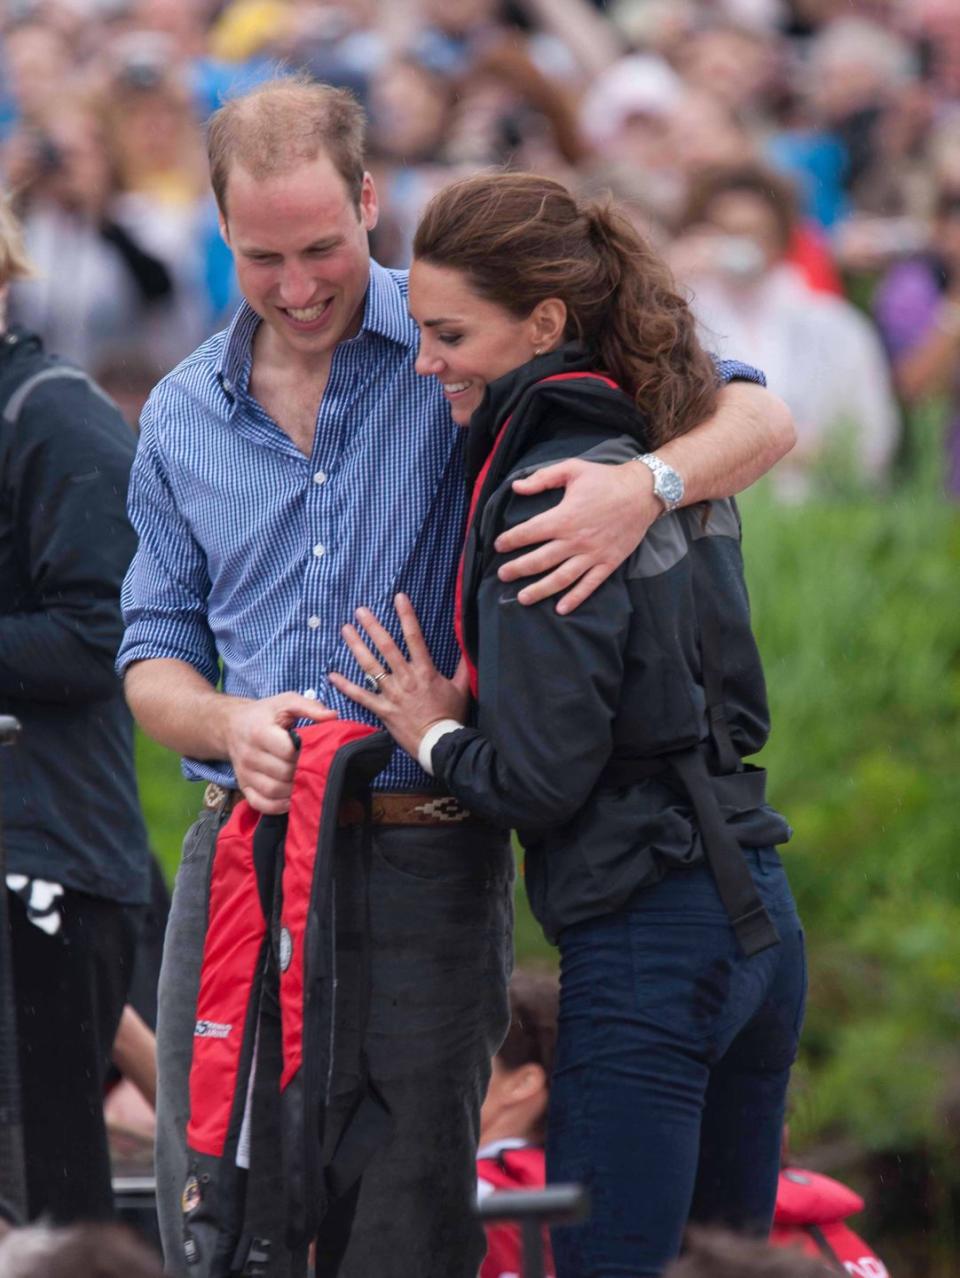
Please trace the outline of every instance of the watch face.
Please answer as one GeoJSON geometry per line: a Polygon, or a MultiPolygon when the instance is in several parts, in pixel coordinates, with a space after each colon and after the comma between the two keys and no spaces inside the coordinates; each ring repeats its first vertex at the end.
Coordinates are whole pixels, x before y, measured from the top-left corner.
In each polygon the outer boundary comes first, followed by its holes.
{"type": "Polygon", "coordinates": [[[678,473],[671,468],[664,467],[657,477],[656,490],[670,508],[680,502],[684,494],[683,483],[678,473]]]}

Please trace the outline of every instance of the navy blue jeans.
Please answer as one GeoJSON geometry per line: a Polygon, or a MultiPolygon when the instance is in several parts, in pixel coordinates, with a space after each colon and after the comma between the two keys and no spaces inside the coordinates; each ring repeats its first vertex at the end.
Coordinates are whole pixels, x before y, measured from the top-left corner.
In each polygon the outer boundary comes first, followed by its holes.
{"type": "Polygon", "coordinates": [[[559,938],[562,964],[559,1041],[550,1103],[547,1172],[551,1183],[577,1181],[589,1187],[593,1210],[586,1224],[554,1231],[557,1278],[616,1278],[658,1275],[679,1250],[688,1220],[762,1233],[768,1229],[774,1209],[786,1091],[803,1017],[806,977],[801,925],[779,856],[773,849],[748,849],[747,854],[758,889],[780,932],[783,943],[747,960],[739,950],[710,873],[704,865],[669,873],[661,883],[639,892],[624,910],[567,928],[559,938]]]}

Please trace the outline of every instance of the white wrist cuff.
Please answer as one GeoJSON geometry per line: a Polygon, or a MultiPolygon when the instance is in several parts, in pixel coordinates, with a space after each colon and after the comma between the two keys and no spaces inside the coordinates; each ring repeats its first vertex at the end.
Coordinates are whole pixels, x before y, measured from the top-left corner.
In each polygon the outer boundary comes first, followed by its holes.
{"type": "Polygon", "coordinates": [[[422,769],[430,775],[434,775],[432,763],[432,751],[441,738],[451,732],[459,730],[464,725],[454,719],[444,719],[432,725],[421,738],[417,754],[418,761],[422,769]]]}

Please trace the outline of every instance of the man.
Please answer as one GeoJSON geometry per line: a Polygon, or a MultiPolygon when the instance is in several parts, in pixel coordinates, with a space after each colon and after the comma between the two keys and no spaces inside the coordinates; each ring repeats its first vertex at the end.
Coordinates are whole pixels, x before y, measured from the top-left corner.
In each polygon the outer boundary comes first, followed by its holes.
{"type": "MultiPolygon", "coordinates": [[[[145,410],[129,508],[142,540],[124,590],[128,629],[119,659],[130,704],[146,731],[187,757],[186,774],[243,794],[262,813],[281,813],[288,808],[295,758],[289,726],[356,710],[326,682],[331,668],[357,675],[338,633],[358,603],[384,606],[401,589],[414,601],[437,666],[451,678],[459,661],[452,626],[455,569],[465,508],[461,445],[442,392],[416,376],[417,333],[406,311],[406,276],[371,262],[366,238],[378,219],[376,192],[363,167],[363,116],[349,95],[323,86],[287,81],[262,86],[216,113],[208,134],[212,181],[245,301],[228,331],[211,339],[158,386],[145,410]]],[[[399,752],[378,780],[382,821],[375,827],[370,904],[373,988],[365,1046],[371,1077],[391,1109],[395,1132],[362,1175],[357,1218],[340,1273],[356,1278],[436,1274],[473,1278],[482,1257],[482,1232],[471,1216],[477,1123],[491,1058],[507,1027],[512,863],[507,840],[458,812],[452,824],[415,761],[399,752]]],[[[516,576],[539,576],[520,596],[527,603],[568,588],[560,607],[576,606],[633,547],[663,507],[647,466],[593,467],[571,461],[527,481],[529,489],[569,486],[563,505],[514,531],[510,546],[543,543],[510,565],[516,576]]],[[[222,816],[208,810],[187,836],[165,949],[159,1018],[158,1196],[168,1267],[185,1274],[179,1196],[186,1172],[182,1138],[189,1110],[186,1090],[211,851],[222,816]]],[[[757,388],[731,388],[718,419],[661,452],[681,472],[690,500],[726,493],[751,481],[790,446],[792,427],[776,401],[757,388]]],[[[347,1031],[357,1034],[355,1000],[343,999],[347,1031]]],[[[350,920],[359,909],[347,886],[338,899],[350,920]]]]}
{"type": "Polygon", "coordinates": [[[148,897],[148,855],[133,766],[132,723],[112,666],[122,631],[118,592],[135,543],[123,506],[135,439],[114,404],[80,371],[44,353],[39,337],[5,324],[4,305],[9,282],[28,272],[18,226],[6,205],[0,201],[0,712],[21,719],[24,736],[16,749],[0,752],[0,789],[9,904],[23,1102],[29,1215],[46,1214],[61,1223],[112,1214],[110,1170],[103,1119],[103,1086],[132,968],[137,909],[148,897]]]}

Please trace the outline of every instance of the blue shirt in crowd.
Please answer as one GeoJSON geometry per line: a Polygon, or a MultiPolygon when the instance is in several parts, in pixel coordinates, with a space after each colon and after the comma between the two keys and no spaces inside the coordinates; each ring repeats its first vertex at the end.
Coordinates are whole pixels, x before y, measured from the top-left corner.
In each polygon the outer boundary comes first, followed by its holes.
{"type": "MultiPolygon", "coordinates": [[[[407,274],[373,264],[360,333],[337,346],[319,412],[312,454],[306,458],[249,393],[253,336],[260,319],[244,302],[227,331],[213,336],[158,384],[144,409],[139,447],[130,480],[129,513],[141,541],[124,583],[122,600],[127,629],[118,657],[118,670],[143,659],[172,658],[186,662],[227,693],[256,699],[294,690],[336,709],[345,718],[375,720],[329,685],[327,673],[334,669],[357,681],[361,674],[338,633],[358,605],[367,604],[399,639],[392,601],[397,590],[410,595],[438,669],[451,676],[460,658],[453,631],[454,587],[466,506],[462,448],[465,433],[453,423],[437,380],[414,373],[419,334],[407,311],[407,274]]],[[[375,784],[384,789],[427,789],[436,785],[400,750],[375,784]]],[[[185,759],[185,776],[233,787],[236,781],[229,763],[185,759]]],[[[728,360],[717,365],[720,378],[763,381],[755,370],[728,360]]]]}

